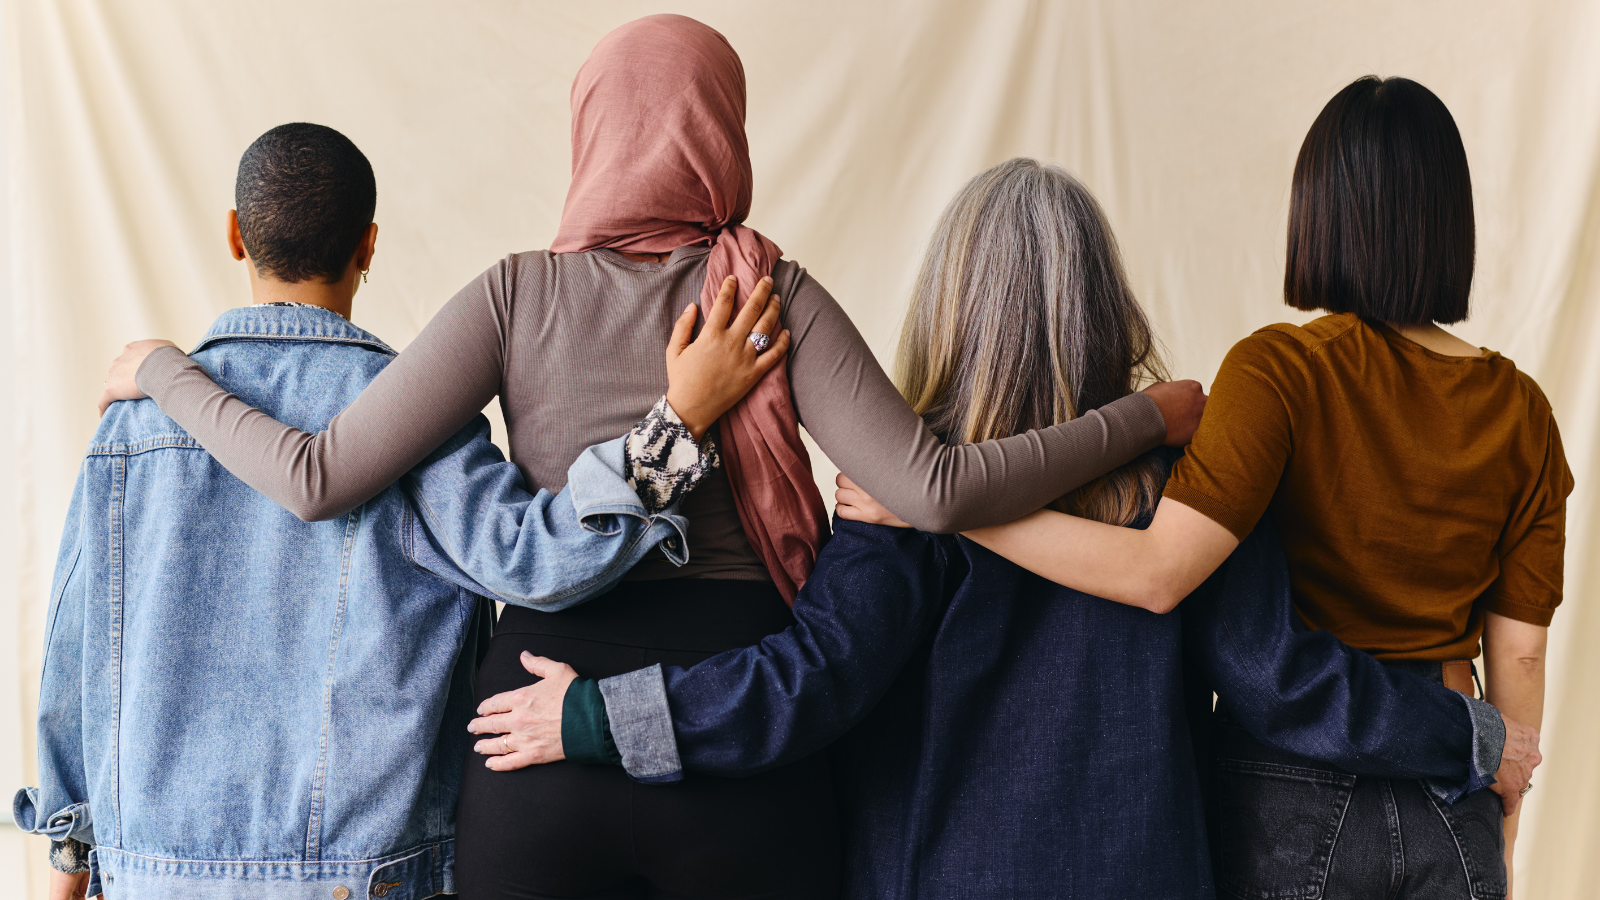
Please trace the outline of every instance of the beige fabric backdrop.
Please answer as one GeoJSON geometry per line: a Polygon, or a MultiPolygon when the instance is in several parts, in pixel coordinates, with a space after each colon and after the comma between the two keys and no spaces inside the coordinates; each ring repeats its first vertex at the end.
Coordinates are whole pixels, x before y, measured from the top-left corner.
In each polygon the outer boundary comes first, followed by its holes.
{"type": "MultiPolygon", "coordinates": [[[[612,26],[649,12],[682,11],[720,28],[744,56],[751,90],[749,128],[758,186],[752,220],[834,291],[886,361],[922,249],[938,210],[971,174],[1013,155],[1032,155],[1075,170],[1104,202],[1177,372],[1208,381],[1230,343],[1262,324],[1300,317],[1279,304],[1286,203],[1294,153],[1313,117],[1334,91],[1361,73],[1406,74],[1434,88],[1457,115],[1474,169],[1480,239],[1475,314],[1459,333],[1504,352],[1538,378],[1555,404],[1578,483],[1569,518],[1568,601],[1555,618],[1545,750],[1519,848],[1521,897],[1592,898],[1600,873],[1600,722],[1594,714],[1600,639],[1596,514],[1600,415],[1600,2],[1557,1],[1123,2],[617,2],[230,2],[210,0],[10,0],[3,57],[4,131],[4,371],[13,390],[0,392],[0,733],[0,786],[7,792],[32,776],[31,724],[50,571],[76,465],[96,422],[93,404],[105,366],[127,339],[162,335],[191,345],[219,311],[248,301],[245,276],[220,239],[238,155],[260,131],[304,119],[341,128],[367,152],[378,174],[381,239],[370,285],[357,297],[356,321],[403,346],[457,287],[507,252],[544,247],[554,232],[567,181],[567,86],[591,45],[612,26]]],[[[14,830],[0,852],[0,882],[21,885],[14,830]]]]}

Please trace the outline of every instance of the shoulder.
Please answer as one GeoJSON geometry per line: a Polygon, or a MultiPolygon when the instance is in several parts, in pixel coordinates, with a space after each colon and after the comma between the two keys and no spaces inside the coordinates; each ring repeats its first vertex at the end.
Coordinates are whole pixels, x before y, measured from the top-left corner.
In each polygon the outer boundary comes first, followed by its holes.
{"type": "Polygon", "coordinates": [[[1224,382],[1236,377],[1257,377],[1280,387],[1305,386],[1319,357],[1324,357],[1330,348],[1360,337],[1363,325],[1357,317],[1345,315],[1323,317],[1303,325],[1279,323],[1263,327],[1235,344],[1225,358],[1217,377],[1224,382]]]}
{"type": "Polygon", "coordinates": [[[200,445],[172,420],[163,413],[152,399],[118,401],[111,405],[100,421],[88,450],[88,456],[123,456],[164,448],[181,448],[200,449],[200,445]]]}
{"type": "Polygon", "coordinates": [[[1361,332],[1363,324],[1358,317],[1346,314],[1325,316],[1303,324],[1277,323],[1263,327],[1235,345],[1235,349],[1254,354],[1279,357],[1288,356],[1308,357],[1361,332]]]}

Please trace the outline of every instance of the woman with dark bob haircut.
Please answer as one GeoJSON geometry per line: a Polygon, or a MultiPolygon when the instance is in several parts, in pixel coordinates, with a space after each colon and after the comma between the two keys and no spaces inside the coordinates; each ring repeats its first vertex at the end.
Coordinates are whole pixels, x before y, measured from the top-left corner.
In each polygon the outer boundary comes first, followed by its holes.
{"type": "MultiPolygon", "coordinates": [[[[1485,699],[1501,711],[1507,732],[1522,736],[1542,718],[1545,633],[1562,595],[1565,501],[1573,485],[1550,406],[1534,381],[1497,352],[1471,346],[1438,327],[1466,318],[1474,261],[1473,206],[1465,150],[1451,114],[1433,93],[1409,79],[1365,77],[1344,88],[1324,107],[1302,146],[1294,173],[1284,293],[1287,305],[1330,314],[1303,325],[1273,324],[1238,342],[1221,365],[1204,419],[1186,456],[1176,463],[1148,530],[1123,528],[1053,510],[965,534],[1005,557],[1064,586],[1160,613],[1172,609],[1218,567],[1264,515],[1271,513],[1288,559],[1294,603],[1303,621],[1383,660],[1473,694],[1480,643],[1486,660],[1485,699]]],[[[1218,893],[1235,897],[1498,898],[1508,895],[1517,792],[1503,784],[1447,804],[1420,782],[1361,777],[1264,746],[1232,722],[1225,697],[1219,708],[1213,855],[1218,893]]],[[[881,522],[887,511],[866,500],[839,508],[841,517],[881,522]]],[[[1508,747],[1500,766],[1534,764],[1537,752],[1515,761],[1508,747]]]]}

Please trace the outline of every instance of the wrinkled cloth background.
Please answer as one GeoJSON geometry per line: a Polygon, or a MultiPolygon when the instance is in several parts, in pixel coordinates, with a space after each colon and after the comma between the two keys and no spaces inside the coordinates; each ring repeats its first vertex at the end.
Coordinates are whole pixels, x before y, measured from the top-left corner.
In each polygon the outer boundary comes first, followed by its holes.
{"type": "MultiPolygon", "coordinates": [[[[1578,900],[1600,879],[1600,654],[1581,650],[1600,644],[1600,539],[1595,516],[1600,467],[1600,1],[1451,0],[1311,2],[1135,0],[944,0],[553,3],[282,0],[269,4],[183,0],[8,0],[0,56],[0,209],[0,362],[9,388],[0,392],[0,779],[4,795],[31,779],[33,716],[52,565],[77,463],[94,428],[102,372],[127,340],[161,335],[190,347],[220,310],[249,302],[245,271],[227,255],[222,234],[239,153],[264,129],[294,119],[328,124],[348,134],[372,160],[379,184],[379,254],[354,309],[357,323],[402,347],[454,291],[501,256],[552,242],[568,181],[568,86],[591,46],[613,26],[651,12],[684,12],[721,30],[744,57],[750,92],[749,132],[757,184],[751,221],[830,288],[887,363],[934,218],[959,186],[982,168],[1014,155],[1031,155],[1072,169],[1099,195],[1120,238],[1135,287],[1156,323],[1175,373],[1209,382],[1229,344],[1265,323],[1308,318],[1280,305],[1285,221],[1293,157],[1314,116],[1334,92],[1359,74],[1408,75],[1433,88],[1456,114],[1473,168],[1479,235],[1474,315],[1457,333],[1503,352],[1538,379],[1555,405],[1578,486],[1570,504],[1566,602],[1553,623],[1544,750],[1518,843],[1518,896],[1578,900]]],[[[0,826],[0,882],[43,896],[45,847],[0,826]]],[[[817,457],[818,478],[831,501],[832,468],[817,457]]]]}

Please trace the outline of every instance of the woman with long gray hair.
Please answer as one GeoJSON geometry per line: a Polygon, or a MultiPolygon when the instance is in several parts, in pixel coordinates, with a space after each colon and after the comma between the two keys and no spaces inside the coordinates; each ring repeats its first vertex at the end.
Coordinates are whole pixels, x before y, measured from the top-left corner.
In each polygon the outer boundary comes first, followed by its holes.
{"type": "MultiPolygon", "coordinates": [[[[793,608],[799,624],[754,646],[688,668],[646,669],[592,685],[548,662],[549,710],[562,709],[544,734],[556,758],[603,764],[608,754],[583,749],[615,746],[630,772],[649,760],[720,774],[750,775],[805,756],[851,730],[839,746],[841,800],[845,809],[845,895],[852,897],[1209,897],[1210,885],[1201,809],[1181,694],[1179,622],[1057,587],[956,536],[835,520],[835,532],[793,608]]],[[[1112,233],[1094,197],[1065,170],[1017,158],[980,174],[959,193],[942,217],[919,278],[901,341],[898,386],[909,403],[948,444],[984,442],[1071,420],[1164,377],[1149,325],[1127,283],[1112,233]]],[[[1157,449],[1056,500],[1056,506],[1110,523],[1137,526],[1152,510],[1172,457],[1157,449]]]]}

